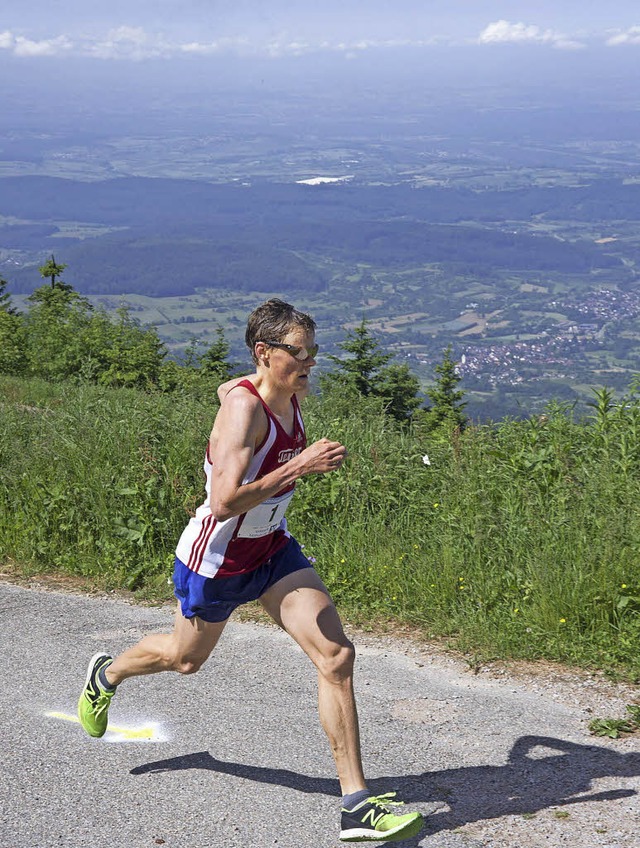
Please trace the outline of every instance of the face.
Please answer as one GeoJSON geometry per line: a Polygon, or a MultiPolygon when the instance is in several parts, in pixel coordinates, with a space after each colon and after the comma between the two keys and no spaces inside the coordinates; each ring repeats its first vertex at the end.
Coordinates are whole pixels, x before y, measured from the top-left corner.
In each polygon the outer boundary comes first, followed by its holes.
{"type": "MultiPolygon", "coordinates": [[[[260,361],[267,365],[270,376],[281,388],[289,390],[293,393],[304,394],[308,389],[310,369],[317,364],[315,359],[311,356],[302,360],[286,349],[270,346],[259,342],[255,348],[260,361]]],[[[303,328],[294,328],[283,338],[281,343],[295,347],[309,349],[315,345],[315,334],[306,332],[303,328]]],[[[303,355],[304,351],[298,355],[303,355]]]]}

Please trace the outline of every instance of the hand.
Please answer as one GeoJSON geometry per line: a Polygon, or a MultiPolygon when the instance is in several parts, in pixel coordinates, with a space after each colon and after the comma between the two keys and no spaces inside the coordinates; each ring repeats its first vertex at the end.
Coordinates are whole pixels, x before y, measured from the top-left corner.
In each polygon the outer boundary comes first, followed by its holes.
{"type": "Polygon", "coordinates": [[[302,474],[315,473],[325,473],[339,469],[347,455],[346,448],[340,443],[323,438],[309,446],[299,455],[298,459],[302,466],[302,474]]]}

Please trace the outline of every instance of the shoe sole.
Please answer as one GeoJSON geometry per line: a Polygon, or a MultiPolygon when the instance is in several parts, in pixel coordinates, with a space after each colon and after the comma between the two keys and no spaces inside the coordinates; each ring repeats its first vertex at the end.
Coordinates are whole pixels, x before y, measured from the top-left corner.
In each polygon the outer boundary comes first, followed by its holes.
{"type": "Polygon", "coordinates": [[[373,831],[367,828],[353,828],[341,832],[339,836],[339,840],[344,842],[359,841],[398,841],[410,838],[417,835],[424,826],[424,819],[420,813],[416,818],[394,829],[385,832],[373,831]]]}

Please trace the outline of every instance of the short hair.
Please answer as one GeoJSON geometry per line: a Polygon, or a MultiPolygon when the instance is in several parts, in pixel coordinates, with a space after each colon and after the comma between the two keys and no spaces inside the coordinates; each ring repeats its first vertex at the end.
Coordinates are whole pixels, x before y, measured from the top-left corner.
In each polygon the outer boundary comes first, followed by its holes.
{"type": "Polygon", "coordinates": [[[277,298],[272,298],[257,307],[249,316],[245,336],[245,342],[250,351],[254,364],[258,362],[255,353],[255,344],[260,341],[266,341],[281,342],[292,329],[300,328],[309,333],[315,333],[316,323],[309,315],[298,310],[293,306],[277,298]]]}

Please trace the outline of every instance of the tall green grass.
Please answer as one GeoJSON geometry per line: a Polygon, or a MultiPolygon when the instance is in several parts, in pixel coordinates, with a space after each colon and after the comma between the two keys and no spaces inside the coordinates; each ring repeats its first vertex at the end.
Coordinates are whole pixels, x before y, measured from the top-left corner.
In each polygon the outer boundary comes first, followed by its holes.
{"type": "Polygon", "coordinates": [[[2,384],[5,400],[0,410],[0,546],[3,556],[47,570],[57,569],[76,575],[100,578],[105,585],[135,588],[152,582],[171,568],[176,539],[201,497],[202,481],[199,473],[208,432],[206,421],[212,417],[213,402],[146,394],[137,390],[100,388],[92,385],[57,384],[52,386],[37,380],[27,383],[5,380],[2,384]]]}
{"type": "MultiPolygon", "coordinates": [[[[343,441],[351,454],[340,472],[302,479],[290,510],[290,524],[345,614],[363,623],[379,617],[414,624],[429,636],[445,637],[475,657],[541,657],[609,669],[640,679],[637,646],[640,634],[640,412],[635,399],[617,408],[599,398],[591,421],[574,422],[568,409],[552,406],[545,417],[470,429],[462,434],[403,428],[386,415],[376,402],[336,392],[308,400],[305,414],[310,439],[325,435],[343,441]]],[[[133,391],[5,379],[0,385],[0,545],[3,556],[25,564],[99,579],[106,585],[148,589],[165,585],[178,535],[203,494],[202,458],[217,404],[213,398],[170,397],[133,391]]]]}

